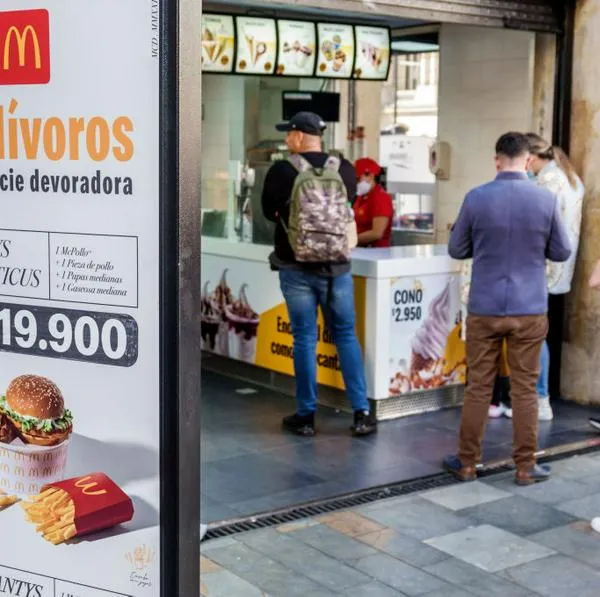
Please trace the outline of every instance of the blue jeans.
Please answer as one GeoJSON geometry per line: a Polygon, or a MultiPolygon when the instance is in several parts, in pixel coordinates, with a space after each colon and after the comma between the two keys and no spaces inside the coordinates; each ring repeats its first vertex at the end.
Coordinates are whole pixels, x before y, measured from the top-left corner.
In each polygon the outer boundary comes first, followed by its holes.
{"type": "Polygon", "coordinates": [[[355,312],[353,282],[350,272],[330,279],[303,271],[283,270],[279,273],[281,289],[286,302],[294,340],[294,360],[296,391],[298,406],[298,414],[305,416],[315,412],[317,404],[317,363],[316,359],[317,335],[317,312],[320,304],[326,324],[336,346],[347,394],[354,411],[369,411],[369,404],[366,393],[366,382],[360,346],[355,332],[355,312]],[[331,282],[331,290],[328,302],[328,288],[331,282]]]}
{"type": "Polygon", "coordinates": [[[549,398],[549,380],[550,358],[549,348],[547,342],[544,342],[542,349],[540,360],[540,373],[537,384],[537,391],[540,398],[549,398]]]}

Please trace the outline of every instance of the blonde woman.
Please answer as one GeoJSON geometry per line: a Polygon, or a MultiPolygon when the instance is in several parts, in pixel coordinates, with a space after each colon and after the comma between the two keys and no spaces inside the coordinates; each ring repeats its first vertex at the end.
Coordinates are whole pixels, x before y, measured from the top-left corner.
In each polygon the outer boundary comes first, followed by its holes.
{"type": "MultiPolygon", "coordinates": [[[[570,292],[579,244],[583,203],[585,190],[582,182],[576,173],[567,155],[559,148],[553,146],[535,133],[528,133],[527,137],[531,156],[528,168],[536,183],[549,190],[557,197],[563,220],[567,228],[572,250],[571,257],[564,263],[548,263],[548,286],[549,294],[555,296],[563,296],[570,292]]],[[[542,350],[540,375],[537,387],[539,398],[539,421],[549,421],[553,419],[553,413],[550,402],[549,385],[550,353],[546,342],[542,350]]]]}

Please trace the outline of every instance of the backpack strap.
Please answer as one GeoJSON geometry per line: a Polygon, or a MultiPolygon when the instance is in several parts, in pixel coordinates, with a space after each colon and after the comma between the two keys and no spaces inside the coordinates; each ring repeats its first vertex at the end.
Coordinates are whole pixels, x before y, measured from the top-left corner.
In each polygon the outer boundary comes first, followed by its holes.
{"type": "Polygon", "coordinates": [[[289,156],[288,160],[296,170],[300,173],[302,173],[313,169],[313,165],[300,154],[294,153],[289,156]]]}
{"type": "Polygon", "coordinates": [[[341,166],[341,161],[338,157],[334,156],[328,156],[328,157],[324,165],[324,169],[333,171],[338,172],[341,166]]]}

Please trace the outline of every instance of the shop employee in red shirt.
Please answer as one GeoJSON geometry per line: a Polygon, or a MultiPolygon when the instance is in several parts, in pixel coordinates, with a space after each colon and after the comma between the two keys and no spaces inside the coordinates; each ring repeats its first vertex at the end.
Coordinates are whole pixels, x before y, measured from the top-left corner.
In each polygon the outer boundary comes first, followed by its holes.
{"type": "Polygon", "coordinates": [[[358,182],[357,187],[357,197],[353,205],[358,235],[358,245],[364,247],[389,247],[391,243],[391,233],[393,213],[393,206],[392,199],[378,182],[382,169],[375,161],[369,158],[362,158],[356,161],[355,168],[358,182]]]}

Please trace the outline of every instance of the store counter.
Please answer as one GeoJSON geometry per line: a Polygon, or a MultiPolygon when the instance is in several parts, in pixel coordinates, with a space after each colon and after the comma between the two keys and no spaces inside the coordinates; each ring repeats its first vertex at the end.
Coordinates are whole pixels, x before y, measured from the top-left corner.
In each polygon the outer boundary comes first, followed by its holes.
{"type": "MultiPolygon", "coordinates": [[[[352,257],[358,336],[364,352],[369,397],[379,402],[402,398],[412,412],[430,410],[440,402],[439,390],[459,387],[465,382],[464,348],[460,333],[459,266],[448,255],[446,245],[419,245],[384,249],[355,249],[352,257]],[[437,390],[437,398],[432,402],[422,395],[437,390]]],[[[293,375],[293,344],[289,320],[276,273],[271,271],[267,262],[272,247],[231,242],[227,240],[204,238],[202,249],[202,337],[204,350],[284,374],[293,375]]],[[[343,390],[343,382],[334,345],[319,315],[319,340],[317,348],[318,383],[343,390]]],[[[405,410],[396,406],[384,412],[405,414],[405,410]]]]}

